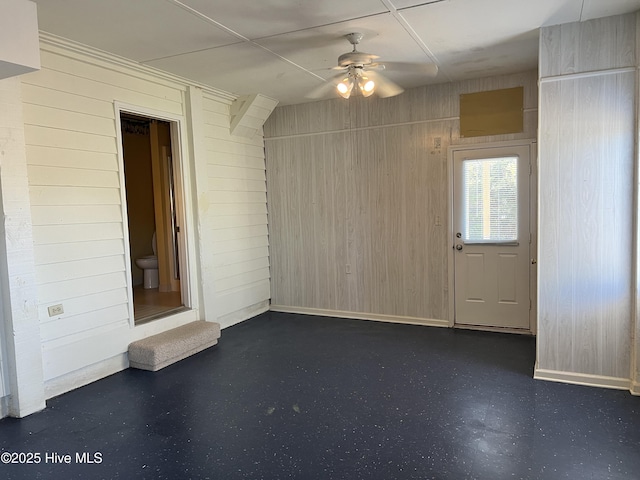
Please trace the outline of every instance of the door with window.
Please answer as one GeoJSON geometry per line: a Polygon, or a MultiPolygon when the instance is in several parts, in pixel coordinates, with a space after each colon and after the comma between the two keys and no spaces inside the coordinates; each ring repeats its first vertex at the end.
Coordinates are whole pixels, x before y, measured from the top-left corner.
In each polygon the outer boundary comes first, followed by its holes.
{"type": "Polygon", "coordinates": [[[456,325],[495,327],[530,330],[530,268],[531,264],[530,199],[530,144],[525,145],[453,150],[453,192],[454,304],[456,325]]]}

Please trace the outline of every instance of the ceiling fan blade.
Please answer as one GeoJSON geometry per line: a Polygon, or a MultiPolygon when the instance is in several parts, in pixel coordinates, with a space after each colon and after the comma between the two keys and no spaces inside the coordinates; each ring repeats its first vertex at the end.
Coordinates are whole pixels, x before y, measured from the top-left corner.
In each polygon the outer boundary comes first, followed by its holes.
{"type": "Polygon", "coordinates": [[[385,60],[384,64],[387,69],[391,69],[401,71],[409,71],[424,75],[430,77],[435,77],[438,72],[438,67],[436,64],[428,63],[397,62],[390,61],[386,62],[385,60]]]}
{"type": "Polygon", "coordinates": [[[378,96],[384,98],[393,96],[398,95],[404,91],[404,89],[395,83],[374,71],[366,70],[365,75],[376,83],[375,91],[378,96]]]}
{"type": "Polygon", "coordinates": [[[373,63],[371,64],[366,66],[367,71],[375,70],[376,71],[382,71],[386,69],[386,68],[385,64],[379,63],[373,63]]]}
{"type": "Polygon", "coordinates": [[[346,76],[342,73],[329,78],[326,82],[320,85],[313,90],[306,94],[305,97],[313,99],[319,99],[325,96],[334,89],[339,82],[346,76]]]}

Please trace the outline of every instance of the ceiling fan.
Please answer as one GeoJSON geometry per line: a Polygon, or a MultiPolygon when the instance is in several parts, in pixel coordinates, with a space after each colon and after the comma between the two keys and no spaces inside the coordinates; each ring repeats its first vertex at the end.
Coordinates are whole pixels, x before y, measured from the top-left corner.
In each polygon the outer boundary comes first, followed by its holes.
{"type": "Polygon", "coordinates": [[[363,34],[355,32],[345,35],[346,39],[353,45],[353,50],[339,56],[338,65],[331,70],[340,70],[340,73],[331,78],[324,84],[307,94],[307,98],[322,98],[330,91],[335,88],[338,94],[344,98],[348,98],[354,93],[360,92],[366,98],[374,93],[381,97],[391,97],[402,93],[404,89],[378,72],[378,71],[385,70],[386,66],[408,69],[419,69],[427,76],[436,76],[438,69],[436,64],[423,64],[399,62],[385,62],[385,64],[374,62],[379,56],[358,51],[357,46],[363,38],[363,34]]]}

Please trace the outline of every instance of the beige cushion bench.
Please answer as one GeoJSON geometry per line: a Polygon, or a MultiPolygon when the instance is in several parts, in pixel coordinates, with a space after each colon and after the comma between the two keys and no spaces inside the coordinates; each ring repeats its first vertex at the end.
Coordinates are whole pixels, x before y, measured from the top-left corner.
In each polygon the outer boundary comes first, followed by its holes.
{"type": "Polygon", "coordinates": [[[191,323],[157,334],[130,344],[128,350],[130,366],[134,368],[156,371],[169,365],[217,344],[220,333],[220,327],[218,323],[202,321],[196,321],[191,323]]]}

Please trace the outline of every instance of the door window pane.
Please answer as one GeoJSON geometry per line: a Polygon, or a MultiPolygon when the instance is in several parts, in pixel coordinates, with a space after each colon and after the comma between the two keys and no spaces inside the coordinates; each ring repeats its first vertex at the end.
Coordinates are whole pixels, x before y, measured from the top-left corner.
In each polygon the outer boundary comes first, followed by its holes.
{"type": "Polygon", "coordinates": [[[463,239],[470,242],[478,241],[497,242],[516,241],[518,228],[517,198],[518,157],[505,157],[501,158],[475,159],[463,160],[463,167],[464,213],[465,217],[463,239]]]}

